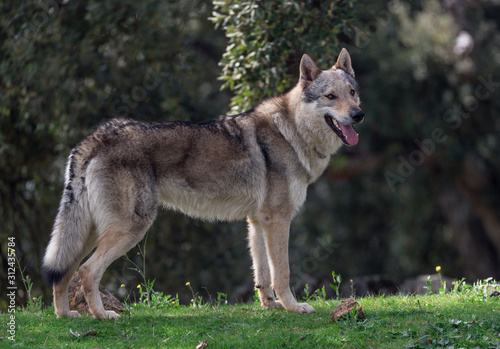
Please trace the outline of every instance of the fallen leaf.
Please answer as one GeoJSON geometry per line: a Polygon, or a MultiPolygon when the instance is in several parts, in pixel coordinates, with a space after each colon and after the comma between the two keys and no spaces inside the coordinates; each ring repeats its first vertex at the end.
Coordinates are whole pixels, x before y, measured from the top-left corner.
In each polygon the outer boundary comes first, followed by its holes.
{"type": "Polygon", "coordinates": [[[344,300],[330,313],[330,317],[333,322],[344,319],[345,317],[350,315],[351,313],[355,311],[355,316],[359,319],[363,320],[365,317],[363,310],[360,304],[353,299],[349,298],[344,300]]]}

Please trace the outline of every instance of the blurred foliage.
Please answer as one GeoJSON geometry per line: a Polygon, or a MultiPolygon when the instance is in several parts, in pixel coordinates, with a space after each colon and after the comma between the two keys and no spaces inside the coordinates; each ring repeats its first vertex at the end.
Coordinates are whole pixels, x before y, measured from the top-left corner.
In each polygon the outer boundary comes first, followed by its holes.
{"type": "MultiPolygon", "coordinates": [[[[324,176],[310,188],[307,202],[293,223],[290,244],[292,284],[299,292],[307,282],[312,287],[330,283],[332,269],[346,280],[357,275],[386,274],[398,281],[411,275],[432,273],[439,264],[446,275],[471,278],[500,277],[500,194],[499,117],[500,9],[483,6],[481,0],[461,13],[445,7],[438,0],[414,1],[214,1],[213,6],[200,0],[178,1],[42,1],[30,2],[3,1],[0,6],[0,255],[2,262],[0,282],[4,286],[7,237],[16,236],[16,253],[34,281],[33,297],[51,294],[39,276],[40,261],[50,234],[62,189],[64,162],[71,148],[96,124],[115,116],[152,120],[204,120],[225,113],[230,102],[228,94],[217,91],[222,87],[233,92],[231,112],[243,111],[262,98],[284,92],[297,82],[301,54],[309,53],[323,70],[332,66],[341,47],[348,48],[361,89],[362,106],[367,115],[364,124],[356,126],[361,142],[355,147],[345,147],[334,158],[324,176]],[[474,39],[474,47],[461,54],[455,53],[456,37],[465,29],[474,39]]],[[[232,301],[252,297],[252,278],[244,223],[210,223],[163,211],[148,235],[146,277],[156,280],[154,288],[169,294],[179,293],[185,303],[191,298],[186,282],[202,295],[226,292],[232,301]]],[[[122,259],[110,267],[102,282],[123,297],[135,289],[142,278],[129,270],[130,265],[122,259]]],[[[138,264],[141,259],[134,249],[128,255],[138,264]]]]}
{"type": "Polygon", "coordinates": [[[220,79],[224,81],[223,88],[230,88],[234,93],[231,104],[233,114],[250,109],[256,103],[264,98],[285,92],[294,85],[298,77],[298,64],[303,53],[308,53],[317,58],[317,63],[323,65],[332,63],[338,54],[341,34],[353,34],[354,0],[340,1],[255,1],[227,0],[225,1],[214,1],[214,10],[211,20],[225,31],[228,39],[228,44],[221,60],[222,72],[220,79]]]}

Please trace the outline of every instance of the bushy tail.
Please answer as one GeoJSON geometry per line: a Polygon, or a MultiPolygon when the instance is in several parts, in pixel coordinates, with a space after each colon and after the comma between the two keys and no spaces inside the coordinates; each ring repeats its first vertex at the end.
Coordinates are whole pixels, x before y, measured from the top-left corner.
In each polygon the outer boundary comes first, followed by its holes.
{"type": "Polygon", "coordinates": [[[59,283],[65,276],[68,272],[72,272],[77,267],[75,263],[79,263],[83,256],[80,256],[83,252],[88,239],[91,220],[88,213],[86,201],[86,195],[82,195],[78,198],[75,198],[71,185],[67,185],[64,192],[49,243],[43,260],[42,273],[46,281],[51,285],[59,283]]]}

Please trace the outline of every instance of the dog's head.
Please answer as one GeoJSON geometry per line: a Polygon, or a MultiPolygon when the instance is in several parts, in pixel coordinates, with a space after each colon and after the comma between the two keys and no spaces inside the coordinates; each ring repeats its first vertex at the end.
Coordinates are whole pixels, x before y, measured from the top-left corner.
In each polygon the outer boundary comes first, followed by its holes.
{"type": "Polygon", "coordinates": [[[301,98],[303,103],[308,104],[308,112],[315,114],[308,117],[321,118],[325,127],[329,127],[342,141],[346,145],[356,145],[358,142],[358,135],[355,131],[352,125],[363,122],[364,116],[364,112],[359,108],[360,101],[358,87],[352,67],[350,55],[344,47],[341,52],[334,66],[328,70],[324,70],[319,69],[311,58],[306,54],[302,57],[300,65],[300,82],[303,88],[301,98]]]}

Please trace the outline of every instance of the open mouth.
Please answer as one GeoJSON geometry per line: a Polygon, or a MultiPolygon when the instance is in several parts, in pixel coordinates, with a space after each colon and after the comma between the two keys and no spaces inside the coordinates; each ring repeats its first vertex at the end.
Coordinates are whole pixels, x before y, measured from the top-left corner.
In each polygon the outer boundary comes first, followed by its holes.
{"type": "Polygon", "coordinates": [[[344,125],[336,121],[334,118],[327,114],[325,117],[326,122],[329,126],[343,142],[347,145],[356,145],[358,142],[358,135],[355,131],[352,125],[344,125]]]}

